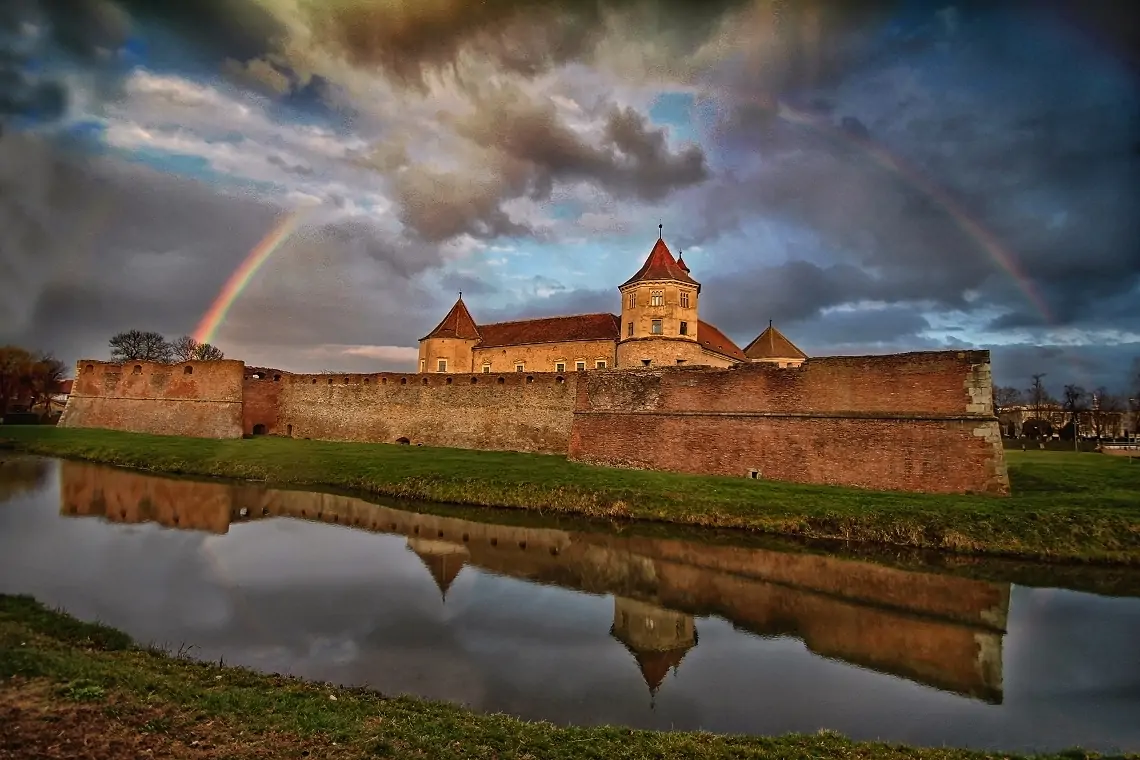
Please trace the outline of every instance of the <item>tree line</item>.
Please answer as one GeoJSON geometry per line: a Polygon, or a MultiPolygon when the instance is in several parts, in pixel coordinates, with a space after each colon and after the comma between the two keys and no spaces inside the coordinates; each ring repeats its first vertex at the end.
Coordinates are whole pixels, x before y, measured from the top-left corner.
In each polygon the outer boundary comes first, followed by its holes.
{"type": "Polygon", "coordinates": [[[1070,419],[1061,436],[1071,438],[1078,430],[1082,417],[1088,419],[1093,429],[1087,433],[1099,439],[1109,429],[1117,415],[1129,412],[1140,416],[1140,357],[1133,360],[1124,392],[1113,392],[1103,385],[1089,392],[1079,384],[1064,384],[1059,397],[1053,395],[1044,381],[1047,373],[1038,373],[1031,376],[1031,381],[1025,390],[1010,386],[993,386],[994,413],[999,414],[1015,407],[1026,407],[1039,423],[1032,427],[1027,423],[1025,427],[1032,428],[1024,433],[1030,437],[1040,437],[1047,432],[1041,429],[1049,412],[1059,409],[1070,419]]]}
{"type": "Polygon", "coordinates": [[[27,400],[32,411],[41,406],[46,414],[51,414],[51,397],[57,393],[68,371],[67,365],[49,353],[31,351],[18,346],[0,346],[0,417],[7,413],[12,402],[27,400]]]}
{"type": "Polygon", "coordinates": [[[120,363],[131,361],[145,361],[159,363],[172,363],[190,361],[214,361],[224,359],[224,353],[212,344],[199,342],[195,338],[185,335],[171,341],[160,333],[151,331],[130,330],[116,334],[109,341],[112,361],[120,363]]]}

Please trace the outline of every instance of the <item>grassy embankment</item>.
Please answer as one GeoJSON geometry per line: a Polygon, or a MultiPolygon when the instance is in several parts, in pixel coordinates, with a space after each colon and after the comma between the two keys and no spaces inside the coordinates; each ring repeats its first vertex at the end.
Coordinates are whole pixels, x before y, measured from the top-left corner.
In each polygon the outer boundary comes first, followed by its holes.
{"type": "MultiPolygon", "coordinates": [[[[29,597],[0,596],[0,756],[114,759],[131,757],[216,758],[312,757],[331,758],[472,758],[568,760],[572,758],[816,758],[925,760],[1012,757],[942,748],[923,749],[879,743],[856,743],[833,733],[776,737],[723,737],[705,733],[651,732],[612,727],[564,728],[497,715],[476,714],[458,707],[408,698],[386,698],[366,690],[341,688],[202,663],[134,645],[124,633],[46,609],[29,597]]],[[[1068,752],[1064,758],[1084,757],[1084,753],[1068,752]]]]}
{"type": "Polygon", "coordinates": [[[567,461],[566,457],[377,444],[336,443],[277,438],[224,441],[31,426],[0,428],[0,443],[25,452],[81,459],[152,471],[252,479],[278,485],[346,487],[386,496],[458,504],[530,509],[614,520],[652,520],[708,527],[740,528],[802,538],[861,541],[972,554],[1060,561],[1085,561],[1140,565],[1140,463],[1106,455],[1047,452],[1007,452],[1013,497],[926,495],[592,467],[567,461]]]}

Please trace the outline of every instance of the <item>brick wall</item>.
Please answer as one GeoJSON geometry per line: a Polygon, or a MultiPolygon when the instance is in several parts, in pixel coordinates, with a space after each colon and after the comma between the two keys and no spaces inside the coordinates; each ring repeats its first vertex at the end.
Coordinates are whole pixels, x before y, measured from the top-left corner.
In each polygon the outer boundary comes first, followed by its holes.
{"type": "Polygon", "coordinates": [[[624,369],[643,367],[645,359],[650,361],[650,367],[678,366],[677,361],[682,359],[685,365],[724,368],[734,365],[733,361],[719,354],[705,350],[697,341],[681,338],[635,338],[621,341],[617,347],[617,367],[624,369]]]}
{"type": "Polygon", "coordinates": [[[280,389],[282,385],[282,379],[289,376],[275,373],[255,378],[247,375],[243,381],[243,417],[242,426],[244,435],[253,435],[256,427],[261,426],[258,432],[271,435],[281,433],[277,425],[280,389]]]}
{"type": "Polygon", "coordinates": [[[632,370],[590,374],[581,379],[570,445],[570,458],[595,464],[746,477],[800,482],[928,492],[1009,492],[997,421],[992,415],[988,351],[810,359],[802,367],[781,369],[767,364],[745,365],[726,370],[699,368],[632,370]]]}
{"type": "Polygon", "coordinates": [[[88,360],[77,362],[75,383],[59,423],[62,427],[111,429],[133,432],[213,438],[239,438],[242,432],[243,382],[243,362],[231,360],[183,363],[170,365],[147,362],[129,362],[122,365],[88,360]]]}
{"type": "Polygon", "coordinates": [[[583,373],[509,373],[493,374],[413,374],[383,373],[367,375],[286,375],[282,380],[279,399],[278,430],[293,437],[332,440],[395,442],[477,449],[563,453],[567,451],[578,379],[583,373]]]}

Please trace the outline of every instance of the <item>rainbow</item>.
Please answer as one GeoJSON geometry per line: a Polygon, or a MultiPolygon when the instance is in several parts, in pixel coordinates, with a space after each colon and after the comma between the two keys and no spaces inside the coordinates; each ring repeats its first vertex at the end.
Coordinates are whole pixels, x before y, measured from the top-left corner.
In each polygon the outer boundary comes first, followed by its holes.
{"type": "Polygon", "coordinates": [[[899,177],[937,203],[955,222],[962,232],[977,243],[993,260],[998,266],[1008,274],[1029,302],[1041,315],[1047,323],[1053,323],[1053,317],[1044,299],[1021,266],[1016,255],[1002,244],[995,235],[970,216],[963,207],[946,192],[927,179],[916,169],[871,141],[848,133],[835,127],[828,122],[797,110],[781,102],[778,107],[778,117],[790,123],[806,126],[830,136],[853,144],[883,168],[899,177]]]}
{"type": "Polygon", "coordinates": [[[284,244],[299,227],[305,214],[304,210],[296,210],[284,215],[265,236],[247,255],[240,265],[230,276],[192,333],[192,338],[201,343],[210,343],[214,338],[218,329],[224,320],[230,308],[270,256],[284,244]]]}

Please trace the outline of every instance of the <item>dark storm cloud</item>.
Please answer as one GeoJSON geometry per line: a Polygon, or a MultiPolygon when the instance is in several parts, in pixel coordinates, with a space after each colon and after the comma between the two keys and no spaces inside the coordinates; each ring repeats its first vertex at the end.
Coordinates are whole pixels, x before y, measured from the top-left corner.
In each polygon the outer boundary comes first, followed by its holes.
{"type": "Polygon", "coordinates": [[[511,91],[497,90],[475,96],[475,112],[455,125],[458,133],[484,150],[483,168],[444,173],[413,164],[395,176],[393,185],[401,210],[401,221],[427,241],[439,242],[465,233],[478,238],[525,235],[533,231],[510,218],[501,205],[509,199],[527,197],[538,201],[548,200],[556,183],[586,181],[619,199],[658,201],[678,189],[698,184],[709,178],[704,152],[694,145],[672,152],[667,145],[664,130],[651,128],[644,116],[631,109],[611,108],[606,117],[601,143],[594,144],[561,121],[552,102],[538,103],[511,91]]]}
{"type": "MultiPolygon", "coordinates": [[[[954,24],[936,23],[935,8],[907,34],[847,57],[844,67],[832,67],[828,76],[758,80],[751,69],[726,81],[732,107],[720,127],[720,138],[731,154],[746,160],[758,153],[765,161],[755,173],[739,172],[712,187],[704,199],[705,222],[683,245],[716,240],[758,212],[809,230],[834,257],[877,273],[881,296],[889,300],[925,300],[960,309],[966,291],[982,292],[984,304],[1015,309],[995,326],[1006,327],[1108,320],[1104,306],[1132,293],[1140,282],[1140,218],[1131,209],[1140,206],[1140,163],[1133,148],[1140,133],[1140,107],[1133,78],[1121,64],[1043,11],[1008,5],[1001,8],[960,8],[954,24]],[[795,103],[824,103],[823,107],[801,106],[823,129],[779,117],[775,94],[795,103]],[[1048,303],[1048,321],[1026,297],[1024,279],[1048,303]],[[900,171],[885,169],[876,151],[885,149],[903,161],[900,171]],[[1012,260],[1026,275],[1009,275],[997,258],[1012,260]],[[989,227],[988,239],[973,226],[989,227]]],[[[808,301],[826,303],[830,290],[800,292],[808,301]]],[[[853,298],[860,297],[862,277],[855,278],[853,298]]]]}

